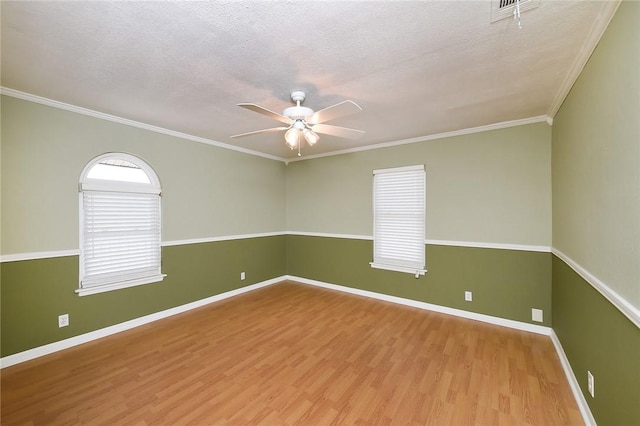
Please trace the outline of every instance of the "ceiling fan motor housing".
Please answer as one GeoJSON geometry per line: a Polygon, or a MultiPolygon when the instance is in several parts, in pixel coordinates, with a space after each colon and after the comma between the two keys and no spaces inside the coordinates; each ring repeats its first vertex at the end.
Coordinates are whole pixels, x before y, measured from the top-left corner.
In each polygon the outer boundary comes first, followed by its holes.
{"type": "Polygon", "coordinates": [[[305,107],[301,106],[295,106],[293,107],[289,107],[283,110],[282,116],[283,115],[293,120],[304,119],[309,117],[314,114],[314,111],[310,108],[305,107]]]}
{"type": "Polygon", "coordinates": [[[310,108],[304,107],[299,104],[304,101],[306,97],[305,92],[301,91],[292,91],[291,94],[291,99],[296,102],[296,106],[284,109],[282,115],[286,116],[293,120],[303,120],[313,115],[314,111],[310,108]]]}

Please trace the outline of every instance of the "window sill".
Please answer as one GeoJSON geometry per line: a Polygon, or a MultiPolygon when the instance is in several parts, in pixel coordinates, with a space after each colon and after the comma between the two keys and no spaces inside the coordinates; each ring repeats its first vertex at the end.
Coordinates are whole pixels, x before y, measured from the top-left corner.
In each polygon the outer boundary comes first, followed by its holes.
{"type": "Polygon", "coordinates": [[[402,266],[397,265],[393,265],[370,262],[371,267],[377,269],[381,269],[393,271],[413,274],[417,278],[422,275],[422,276],[426,274],[427,270],[425,269],[418,269],[402,266]]]}
{"type": "Polygon", "coordinates": [[[74,291],[80,296],[84,296],[106,292],[121,289],[142,285],[149,284],[162,281],[167,274],[161,274],[154,276],[119,282],[110,284],[98,285],[91,287],[84,288],[80,288],[74,291]]]}

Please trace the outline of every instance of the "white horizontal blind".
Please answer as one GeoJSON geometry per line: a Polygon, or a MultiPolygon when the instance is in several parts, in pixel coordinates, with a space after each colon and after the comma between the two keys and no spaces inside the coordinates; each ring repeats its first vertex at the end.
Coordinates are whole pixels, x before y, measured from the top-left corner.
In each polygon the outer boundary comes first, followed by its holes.
{"type": "Polygon", "coordinates": [[[86,190],[82,192],[83,215],[82,270],[81,287],[85,288],[128,281],[148,277],[160,275],[161,258],[160,237],[161,226],[160,213],[160,193],[121,192],[86,190]]]}
{"type": "Polygon", "coordinates": [[[423,165],[379,170],[374,171],[374,259],[371,266],[407,272],[423,274],[425,269],[425,243],[426,177],[423,165]]]}

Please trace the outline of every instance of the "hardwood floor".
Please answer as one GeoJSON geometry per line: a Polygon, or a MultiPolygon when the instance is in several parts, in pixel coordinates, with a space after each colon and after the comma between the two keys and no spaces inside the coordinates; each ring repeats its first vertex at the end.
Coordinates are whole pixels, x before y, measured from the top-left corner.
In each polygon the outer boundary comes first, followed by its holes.
{"type": "Polygon", "coordinates": [[[582,425],[582,420],[552,344],[547,337],[290,282],[284,282],[138,328],[2,370],[1,375],[1,420],[3,425],[23,424],[48,425],[97,424],[103,425],[252,424],[274,425],[285,424],[318,425],[336,424],[451,425],[582,425]]]}

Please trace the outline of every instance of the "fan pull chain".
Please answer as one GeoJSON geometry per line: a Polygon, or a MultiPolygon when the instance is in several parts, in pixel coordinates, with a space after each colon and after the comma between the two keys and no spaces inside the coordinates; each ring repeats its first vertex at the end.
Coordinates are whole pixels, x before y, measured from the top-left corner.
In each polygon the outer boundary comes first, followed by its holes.
{"type": "Polygon", "coordinates": [[[514,16],[514,19],[517,19],[518,23],[518,28],[521,29],[522,29],[521,19],[520,6],[520,0],[516,0],[516,5],[513,12],[514,16]]]}

